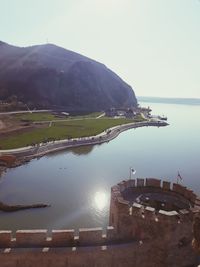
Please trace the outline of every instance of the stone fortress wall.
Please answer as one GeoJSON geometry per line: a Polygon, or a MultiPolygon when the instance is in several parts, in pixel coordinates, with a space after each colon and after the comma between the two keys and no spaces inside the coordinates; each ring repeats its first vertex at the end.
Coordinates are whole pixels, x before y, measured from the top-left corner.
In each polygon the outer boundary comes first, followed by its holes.
{"type": "MultiPolygon", "coordinates": [[[[176,267],[198,266],[198,258],[191,246],[192,240],[192,225],[194,217],[200,213],[200,201],[193,191],[181,185],[177,184],[172,185],[166,181],[160,182],[162,180],[146,178],[148,179],[126,180],[111,188],[110,217],[110,224],[107,228],[105,233],[102,228],[79,229],[78,235],[76,235],[74,230],[52,230],[49,234],[47,230],[20,230],[13,233],[10,231],[0,231],[0,267],[30,267],[34,266],[43,267],[78,267],[82,266],[93,267],[142,267],[176,267]],[[170,210],[166,203],[165,209],[159,209],[154,206],[148,206],[148,203],[144,205],[137,202],[138,198],[127,200],[126,195],[131,196],[139,196],[144,193],[151,193],[162,194],[166,196],[172,196],[176,199],[180,199],[183,204],[189,205],[187,209],[182,209],[170,210]]],[[[161,202],[165,201],[164,197],[161,202]]]]}

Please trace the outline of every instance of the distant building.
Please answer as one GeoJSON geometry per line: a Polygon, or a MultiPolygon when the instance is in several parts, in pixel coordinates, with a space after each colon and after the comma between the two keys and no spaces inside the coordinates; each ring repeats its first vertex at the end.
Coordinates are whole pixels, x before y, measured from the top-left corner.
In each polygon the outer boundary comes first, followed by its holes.
{"type": "Polygon", "coordinates": [[[137,112],[135,108],[130,108],[122,109],[124,108],[119,109],[113,108],[111,108],[105,111],[106,115],[106,116],[111,117],[118,117],[133,118],[137,115],[137,112]]]}

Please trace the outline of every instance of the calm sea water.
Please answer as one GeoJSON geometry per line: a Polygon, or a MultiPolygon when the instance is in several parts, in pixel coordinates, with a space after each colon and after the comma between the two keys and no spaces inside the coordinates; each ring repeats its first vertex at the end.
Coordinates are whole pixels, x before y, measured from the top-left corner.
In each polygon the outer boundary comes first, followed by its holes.
{"type": "Polygon", "coordinates": [[[19,229],[43,228],[54,229],[88,227],[106,226],[108,222],[109,209],[110,187],[123,179],[129,178],[129,168],[132,167],[137,170],[135,177],[156,177],[175,182],[178,170],[183,178],[183,184],[192,188],[195,192],[200,194],[200,125],[199,121],[200,115],[200,106],[193,106],[169,104],[141,103],[142,106],[150,106],[153,110],[153,114],[167,115],[170,126],[161,128],[153,127],[148,127],[130,130],[121,134],[111,142],[100,145],[83,147],[65,151],[49,155],[14,169],[10,170],[0,178],[0,201],[16,204],[49,203],[51,207],[43,209],[29,210],[20,211],[12,213],[6,213],[0,212],[0,229],[10,229],[14,230],[19,229]]]}

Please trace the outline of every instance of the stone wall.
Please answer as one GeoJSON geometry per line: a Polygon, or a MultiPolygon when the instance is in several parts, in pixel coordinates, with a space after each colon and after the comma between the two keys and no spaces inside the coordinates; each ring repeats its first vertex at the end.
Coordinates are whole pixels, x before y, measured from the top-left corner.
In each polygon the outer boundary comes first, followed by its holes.
{"type": "Polygon", "coordinates": [[[53,230],[49,233],[46,229],[32,230],[19,230],[14,233],[10,231],[0,231],[0,267],[63,267],[158,267],[189,267],[198,265],[198,258],[192,248],[192,228],[193,218],[197,216],[200,212],[199,198],[195,195],[193,191],[188,189],[183,186],[152,178],[144,179],[140,179],[134,180],[126,180],[112,187],[111,191],[110,214],[110,224],[104,233],[103,228],[81,228],[76,236],[74,229],[58,230],[53,230]],[[164,192],[168,194],[173,194],[189,201],[191,205],[189,209],[185,209],[177,211],[155,210],[155,207],[144,206],[136,202],[131,203],[123,198],[123,192],[128,189],[132,192],[139,190],[139,192],[164,192]]]}
{"type": "Polygon", "coordinates": [[[10,248],[4,248],[0,249],[0,267],[34,267],[36,266],[41,267],[158,267],[182,267],[197,266],[197,260],[192,250],[188,250],[188,247],[177,248],[173,246],[171,249],[172,253],[168,254],[165,246],[159,238],[159,242],[151,241],[134,241],[127,243],[122,243],[98,246],[57,247],[10,248]],[[179,255],[181,250],[181,256],[179,255]]]}
{"type": "Polygon", "coordinates": [[[193,218],[200,213],[199,199],[193,191],[179,184],[172,184],[167,181],[162,181],[159,179],[151,178],[143,179],[139,178],[135,180],[125,180],[116,185],[111,188],[111,196],[110,223],[117,231],[117,236],[118,240],[135,240],[139,242],[151,242],[153,239],[152,245],[157,246],[158,250],[164,250],[166,254],[166,258],[171,259],[169,267],[173,265],[173,259],[177,266],[184,266],[184,263],[180,263],[180,259],[186,254],[193,259],[191,262],[196,260],[196,256],[192,249],[191,243],[193,234],[192,229],[193,218]],[[173,210],[169,211],[163,210],[157,210],[153,207],[145,206],[133,201],[133,203],[123,198],[123,194],[127,189],[129,193],[140,192],[140,193],[157,192],[161,193],[163,192],[167,195],[175,196],[183,201],[188,201],[190,207],[187,209],[181,209],[177,211],[173,210]]]}
{"type": "Polygon", "coordinates": [[[42,229],[34,230],[19,230],[14,233],[11,231],[0,231],[0,248],[27,248],[32,247],[36,248],[49,247],[69,247],[67,246],[75,247],[88,246],[107,245],[116,241],[116,238],[114,229],[112,226],[108,226],[105,233],[103,235],[103,229],[99,227],[100,228],[85,228],[79,229],[79,234],[75,236],[75,232],[73,229],[65,230],[52,230],[48,235],[47,230],[42,229]]]}
{"type": "MultiPolygon", "coordinates": [[[[110,225],[114,226],[118,233],[118,238],[124,239],[129,238],[134,238],[136,233],[135,232],[139,225],[143,225],[142,221],[149,222],[153,230],[156,225],[159,221],[164,225],[169,224],[169,225],[173,224],[173,226],[181,228],[183,223],[189,224],[191,228],[193,218],[196,213],[199,213],[200,209],[199,201],[197,197],[193,191],[181,185],[177,184],[171,184],[166,181],[161,182],[159,179],[147,178],[148,179],[126,180],[111,188],[110,220],[110,225]],[[135,202],[131,203],[123,198],[123,192],[128,188],[134,192],[138,190],[138,192],[149,192],[153,191],[177,196],[184,201],[187,200],[191,205],[189,209],[183,209],[178,211],[167,211],[163,210],[155,211],[155,208],[143,206],[135,202]]],[[[147,235],[149,235],[148,228],[147,230],[147,235]]],[[[138,232],[136,236],[138,237],[138,232]]]]}

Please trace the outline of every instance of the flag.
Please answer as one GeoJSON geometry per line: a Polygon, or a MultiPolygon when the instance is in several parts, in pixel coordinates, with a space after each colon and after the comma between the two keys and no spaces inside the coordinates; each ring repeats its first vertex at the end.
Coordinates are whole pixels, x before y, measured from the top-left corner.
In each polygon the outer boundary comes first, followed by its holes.
{"type": "Polygon", "coordinates": [[[182,176],[180,174],[178,170],[178,173],[177,178],[181,180],[183,180],[182,176]]]}
{"type": "Polygon", "coordinates": [[[132,168],[131,169],[132,174],[135,174],[136,172],[136,170],[132,168]]]}

